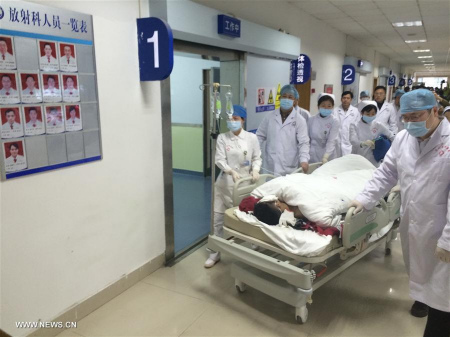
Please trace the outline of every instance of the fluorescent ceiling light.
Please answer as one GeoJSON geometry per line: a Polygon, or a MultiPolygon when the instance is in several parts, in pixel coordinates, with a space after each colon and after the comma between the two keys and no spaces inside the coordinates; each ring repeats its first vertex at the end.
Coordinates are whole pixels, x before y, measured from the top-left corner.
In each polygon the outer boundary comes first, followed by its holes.
{"type": "Polygon", "coordinates": [[[401,22],[393,23],[391,24],[395,27],[405,27],[422,26],[422,21],[412,21],[408,22],[401,22]]]}
{"type": "Polygon", "coordinates": [[[426,52],[430,52],[430,49],[419,49],[417,50],[413,50],[413,52],[418,53],[426,52]]]}
{"type": "Polygon", "coordinates": [[[424,43],[428,41],[425,39],[421,40],[405,40],[405,43],[424,43]]]}
{"type": "Polygon", "coordinates": [[[421,58],[432,58],[432,56],[419,56],[418,58],[420,59],[421,58]]]}

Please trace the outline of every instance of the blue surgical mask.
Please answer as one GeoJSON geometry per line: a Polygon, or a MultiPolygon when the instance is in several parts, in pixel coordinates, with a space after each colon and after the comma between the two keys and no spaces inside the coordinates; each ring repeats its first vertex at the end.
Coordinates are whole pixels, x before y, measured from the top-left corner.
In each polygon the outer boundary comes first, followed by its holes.
{"type": "Polygon", "coordinates": [[[376,116],[370,116],[372,117],[364,115],[362,117],[363,121],[364,121],[368,124],[370,124],[375,120],[376,116]]]}
{"type": "Polygon", "coordinates": [[[242,123],[239,121],[229,121],[228,119],[227,124],[227,126],[230,131],[235,132],[242,128],[242,123]]]}
{"type": "Polygon", "coordinates": [[[329,117],[327,116],[331,115],[332,111],[332,109],[319,108],[319,113],[320,113],[322,117],[329,117]]]}
{"type": "Polygon", "coordinates": [[[285,98],[281,98],[280,101],[280,105],[283,110],[290,110],[293,106],[293,100],[285,98]]]}
{"type": "Polygon", "coordinates": [[[431,115],[431,113],[425,121],[415,122],[406,122],[404,123],[404,127],[407,131],[408,133],[414,137],[422,137],[426,135],[429,131],[429,130],[426,126],[426,122],[427,122],[431,115]]]}

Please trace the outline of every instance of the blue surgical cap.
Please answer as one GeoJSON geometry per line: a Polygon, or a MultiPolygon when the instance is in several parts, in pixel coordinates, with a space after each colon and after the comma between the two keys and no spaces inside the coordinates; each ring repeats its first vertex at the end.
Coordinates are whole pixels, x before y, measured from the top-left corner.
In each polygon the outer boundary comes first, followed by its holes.
{"type": "Polygon", "coordinates": [[[233,111],[233,116],[238,116],[242,118],[246,119],[247,117],[246,109],[243,107],[239,105],[233,105],[234,113],[233,111]]]}
{"type": "Polygon", "coordinates": [[[292,85],[289,84],[282,87],[280,93],[281,96],[285,94],[292,94],[297,100],[296,91],[298,96],[298,93],[293,85],[292,85]]]}
{"type": "Polygon", "coordinates": [[[405,92],[405,91],[401,89],[397,89],[394,94],[394,98],[399,97],[397,96],[401,96],[406,93],[405,92]]]}
{"type": "Polygon", "coordinates": [[[366,89],[365,91],[361,91],[360,96],[360,98],[365,97],[370,97],[370,95],[368,91],[366,89]]]}
{"type": "Polygon", "coordinates": [[[400,114],[406,114],[406,113],[430,109],[437,105],[436,99],[434,95],[430,90],[424,89],[417,89],[404,94],[400,100],[400,114]]]}

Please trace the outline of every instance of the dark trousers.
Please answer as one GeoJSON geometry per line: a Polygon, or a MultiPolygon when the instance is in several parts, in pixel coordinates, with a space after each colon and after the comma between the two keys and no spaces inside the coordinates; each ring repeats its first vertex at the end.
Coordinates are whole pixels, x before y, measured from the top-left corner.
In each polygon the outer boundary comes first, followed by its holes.
{"type": "Polygon", "coordinates": [[[446,312],[435,309],[429,307],[429,310],[427,322],[424,334],[424,337],[450,337],[450,312],[446,312]]]}

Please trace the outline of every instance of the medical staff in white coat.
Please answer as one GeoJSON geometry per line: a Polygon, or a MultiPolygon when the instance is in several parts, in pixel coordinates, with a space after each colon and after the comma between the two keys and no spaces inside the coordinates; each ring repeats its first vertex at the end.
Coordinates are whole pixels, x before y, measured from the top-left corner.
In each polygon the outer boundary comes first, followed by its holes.
{"type": "MultiPolygon", "coordinates": [[[[232,195],[234,183],[240,179],[251,176],[253,181],[258,180],[261,163],[261,152],[258,140],[255,134],[248,132],[243,129],[246,116],[246,110],[242,106],[234,105],[234,112],[231,120],[227,120],[227,126],[230,131],[219,135],[217,141],[216,146],[215,163],[221,170],[215,184],[214,203],[214,234],[221,237],[223,236],[224,213],[226,209],[233,207],[232,195]]],[[[212,252],[204,265],[207,269],[213,266],[220,260],[220,252],[212,252]]]]}
{"type": "Polygon", "coordinates": [[[363,101],[367,100],[371,100],[371,98],[369,92],[370,91],[365,90],[363,91],[361,91],[360,96],[360,103],[355,107],[359,110],[358,111],[360,110],[360,105],[363,101]]]}
{"type": "Polygon", "coordinates": [[[405,91],[400,89],[397,89],[394,94],[394,99],[393,106],[396,113],[397,123],[398,130],[399,132],[404,129],[404,128],[402,120],[402,116],[400,112],[400,100],[403,95],[404,93],[405,95],[405,91]]]}
{"type": "Polygon", "coordinates": [[[304,118],[300,114],[295,111],[293,106],[295,98],[295,88],[291,85],[285,85],[281,90],[280,108],[268,114],[261,123],[256,133],[261,147],[264,151],[263,156],[263,171],[278,176],[283,176],[291,173],[301,167],[307,173],[309,166],[309,156],[310,148],[307,124],[304,118]]]}
{"type": "Polygon", "coordinates": [[[386,86],[377,86],[374,91],[374,99],[377,103],[378,111],[376,120],[389,127],[389,129],[395,136],[398,132],[397,119],[395,109],[392,103],[386,102],[386,86]]]}
{"type": "Polygon", "coordinates": [[[300,113],[300,114],[305,120],[307,123],[311,116],[310,112],[308,110],[301,108],[298,104],[299,98],[299,94],[295,87],[294,88],[295,99],[294,102],[294,108],[296,112],[300,113]]]}
{"type": "Polygon", "coordinates": [[[403,95],[400,103],[405,129],[398,134],[383,163],[375,172],[372,179],[367,183],[363,192],[349,205],[356,207],[355,213],[364,209],[372,209],[378,201],[399,181],[402,203],[400,228],[402,249],[407,270],[409,274],[410,295],[415,301],[412,310],[412,315],[417,304],[423,303],[429,307],[428,318],[424,337],[448,337],[450,333],[450,163],[450,123],[445,119],[439,118],[434,95],[430,90],[418,89],[403,95]]]}
{"type": "Polygon", "coordinates": [[[341,105],[334,110],[334,114],[338,119],[340,126],[339,131],[339,135],[337,141],[334,158],[338,158],[352,153],[352,148],[351,144],[349,140],[349,126],[360,119],[360,114],[357,108],[351,105],[354,96],[351,91],[344,91],[341,96],[341,105]]]}
{"type": "Polygon", "coordinates": [[[315,163],[319,162],[326,163],[334,153],[339,133],[339,121],[337,117],[333,115],[334,101],[334,95],[325,93],[319,95],[318,103],[319,113],[308,119],[308,128],[310,140],[310,162],[315,163]]]}
{"type": "Polygon", "coordinates": [[[381,163],[376,161],[372,151],[375,147],[375,140],[382,135],[383,135],[392,140],[393,140],[395,136],[388,128],[388,127],[377,120],[378,109],[376,101],[363,101],[361,107],[360,116],[360,120],[350,125],[349,130],[349,138],[352,145],[352,153],[361,155],[370,161],[374,165],[378,167],[381,163]]]}

